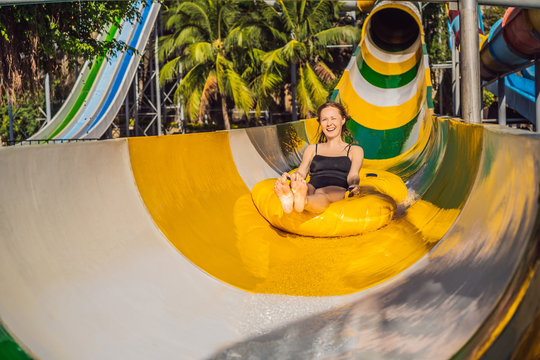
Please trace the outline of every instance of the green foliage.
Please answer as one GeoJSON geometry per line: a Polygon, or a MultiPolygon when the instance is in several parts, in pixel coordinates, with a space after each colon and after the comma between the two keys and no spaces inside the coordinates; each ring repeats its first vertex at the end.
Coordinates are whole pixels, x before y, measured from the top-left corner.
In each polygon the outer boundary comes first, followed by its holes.
{"type": "Polygon", "coordinates": [[[447,25],[447,14],[444,4],[428,3],[423,9],[423,17],[425,38],[429,59],[432,64],[445,62],[451,60],[451,53],[449,47],[447,25]]]}
{"type": "Polygon", "coordinates": [[[0,7],[0,80],[0,90],[8,91],[14,96],[20,96],[27,91],[35,91],[39,88],[37,80],[45,73],[59,76],[62,63],[67,60],[72,68],[79,60],[90,60],[99,55],[109,55],[128,47],[125,43],[115,40],[106,43],[98,34],[119,19],[131,19],[138,15],[134,0],[127,1],[91,1],[26,5],[0,7]]]}
{"type": "Polygon", "coordinates": [[[484,88],[483,90],[482,103],[482,107],[484,108],[488,108],[496,101],[495,96],[494,94],[484,88]]]}
{"type": "Polygon", "coordinates": [[[238,40],[239,33],[234,31],[234,24],[238,16],[241,5],[233,0],[216,1],[206,0],[176,0],[166,12],[166,27],[171,33],[161,38],[161,46],[160,55],[162,59],[169,60],[164,66],[160,74],[160,83],[166,83],[173,80],[182,74],[184,78],[175,92],[175,101],[182,101],[187,109],[189,118],[201,120],[215,101],[221,100],[225,129],[231,128],[227,113],[227,100],[232,101],[236,107],[240,108],[247,114],[253,105],[253,94],[247,83],[242,77],[237,65],[233,59],[234,47],[238,40]]]}
{"type": "MultiPolygon", "coordinates": [[[[13,126],[13,134],[14,141],[19,142],[26,139],[33,134],[39,129],[40,123],[37,119],[44,116],[40,115],[39,107],[44,108],[44,95],[33,95],[28,93],[23,97],[17,101],[17,103],[13,104],[13,113],[14,117],[13,126]]],[[[4,101],[3,103],[0,103],[0,143],[9,141],[9,127],[8,102],[4,101]]]]}
{"type": "MultiPolygon", "coordinates": [[[[297,85],[295,94],[301,115],[305,117],[313,115],[317,107],[327,99],[331,85],[337,77],[329,66],[334,60],[327,46],[341,44],[356,44],[360,38],[360,29],[353,26],[342,26],[338,25],[339,2],[326,0],[316,2],[304,0],[300,1],[278,1],[272,6],[263,1],[255,1],[252,11],[239,19],[239,32],[243,32],[242,41],[247,46],[255,46],[264,51],[264,55],[251,56],[250,60],[255,60],[255,65],[246,67],[246,71],[257,102],[256,107],[257,111],[266,107],[277,98],[281,97],[284,88],[290,88],[291,79],[290,70],[292,62],[297,64],[297,85]],[[268,79],[272,82],[272,86],[267,86],[268,79]],[[258,66],[258,71],[252,71],[258,66]]],[[[247,47],[244,53],[249,53],[247,47]]]]}
{"type": "Polygon", "coordinates": [[[498,20],[503,18],[507,8],[499,6],[481,6],[483,22],[485,30],[485,34],[488,34],[493,24],[498,20]]]}

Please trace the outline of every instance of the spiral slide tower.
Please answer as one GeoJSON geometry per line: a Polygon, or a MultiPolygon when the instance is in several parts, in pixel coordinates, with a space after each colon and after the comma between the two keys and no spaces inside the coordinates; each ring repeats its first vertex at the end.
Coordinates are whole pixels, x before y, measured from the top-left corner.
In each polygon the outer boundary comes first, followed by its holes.
{"type": "Polygon", "coordinates": [[[20,354],[14,343],[35,359],[230,359],[237,358],[270,359],[296,358],[439,359],[474,357],[530,357],[538,326],[540,280],[537,259],[540,230],[540,136],[497,126],[483,127],[432,115],[430,81],[419,11],[414,3],[377,1],[363,29],[362,42],[333,95],[347,106],[352,116],[348,126],[366,150],[365,168],[390,170],[405,180],[409,194],[392,223],[374,232],[342,238],[316,238],[289,234],[275,229],[255,210],[249,190],[258,182],[298,166],[304,148],[317,137],[317,122],[309,120],[266,127],[198,134],[123,139],[94,142],[0,149],[0,320],[5,331],[0,344],[0,354],[20,354]]]}

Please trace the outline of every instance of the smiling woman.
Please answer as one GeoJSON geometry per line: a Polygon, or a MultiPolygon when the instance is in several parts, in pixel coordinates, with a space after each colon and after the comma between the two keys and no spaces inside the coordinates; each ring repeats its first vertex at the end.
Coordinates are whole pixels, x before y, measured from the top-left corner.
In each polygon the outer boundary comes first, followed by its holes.
{"type": "Polygon", "coordinates": [[[280,201],[284,212],[289,215],[293,210],[300,213],[306,210],[312,213],[321,213],[332,203],[343,199],[347,190],[350,190],[352,194],[359,194],[359,173],[364,157],[363,149],[359,146],[352,146],[353,139],[346,127],[346,123],[349,117],[343,105],[335,102],[327,102],[319,107],[318,111],[319,133],[318,143],[309,145],[304,153],[301,163],[297,171],[290,175],[286,172],[275,182],[274,190],[280,201]],[[311,179],[306,183],[306,178],[309,173],[311,179]],[[290,184],[286,181],[290,179],[290,184]]]}

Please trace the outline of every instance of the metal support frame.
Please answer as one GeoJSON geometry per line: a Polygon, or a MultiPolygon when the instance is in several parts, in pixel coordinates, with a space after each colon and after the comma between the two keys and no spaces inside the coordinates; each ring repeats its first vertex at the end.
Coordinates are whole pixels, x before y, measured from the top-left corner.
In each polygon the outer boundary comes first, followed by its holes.
{"type": "Polygon", "coordinates": [[[51,120],[51,107],[50,88],[50,82],[49,75],[48,72],[45,76],[45,91],[46,111],[46,123],[49,123],[51,120]]]}
{"type": "Polygon", "coordinates": [[[498,85],[497,89],[498,93],[498,124],[501,125],[506,126],[507,124],[506,107],[506,101],[505,82],[505,78],[503,77],[498,77],[498,85]]]}
{"type": "Polygon", "coordinates": [[[129,92],[126,94],[124,108],[125,106],[125,137],[129,137],[130,135],[130,128],[129,130],[130,125],[130,121],[129,100],[129,92]]]}
{"type": "Polygon", "coordinates": [[[461,43],[460,60],[461,64],[460,69],[462,78],[461,89],[462,116],[466,123],[481,123],[481,97],[480,74],[480,63],[478,29],[478,0],[461,0],[459,3],[461,36],[461,43]]]}
{"type": "Polygon", "coordinates": [[[459,60],[459,55],[454,41],[452,41],[451,53],[452,59],[452,88],[453,110],[453,115],[457,117],[460,115],[461,102],[460,101],[460,83],[459,60]]]}
{"type": "Polygon", "coordinates": [[[8,92],[7,98],[8,102],[8,109],[9,129],[9,140],[12,145],[14,143],[13,124],[14,119],[13,112],[13,106],[11,96],[8,92]]]}
{"type": "Polygon", "coordinates": [[[157,102],[156,106],[157,112],[156,116],[157,124],[157,136],[162,135],[162,128],[161,105],[161,91],[159,81],[159,74],[160,66],[159,68],[158,47],[158,42],[159,38],[157,21],[154,28],[155,32],[154,54],[155,68],[155,76],[156,98],[156,102],[157,102]]]}

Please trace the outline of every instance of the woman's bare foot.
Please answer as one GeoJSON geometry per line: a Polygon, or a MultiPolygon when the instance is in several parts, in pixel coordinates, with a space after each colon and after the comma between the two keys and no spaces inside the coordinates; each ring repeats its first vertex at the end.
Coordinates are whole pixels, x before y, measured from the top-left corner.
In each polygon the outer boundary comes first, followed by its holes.
{"type": "Polygon", "coordinates": [[[294,195],[294,210],[298,212],[302,212],[304,209],[306,198],[308,188],[305,179],[295,181],[291,182],[291,186],[292,192],[294,195]]]}
{"type": "Polygon", "coordinates": [[[294,196],[289,185],[284,175],[276,180],[274,187],[274,190],[280,201],[283,209],[284,213],[288,214],[292,212],[293,208],[294,200],[294,196]]]}

